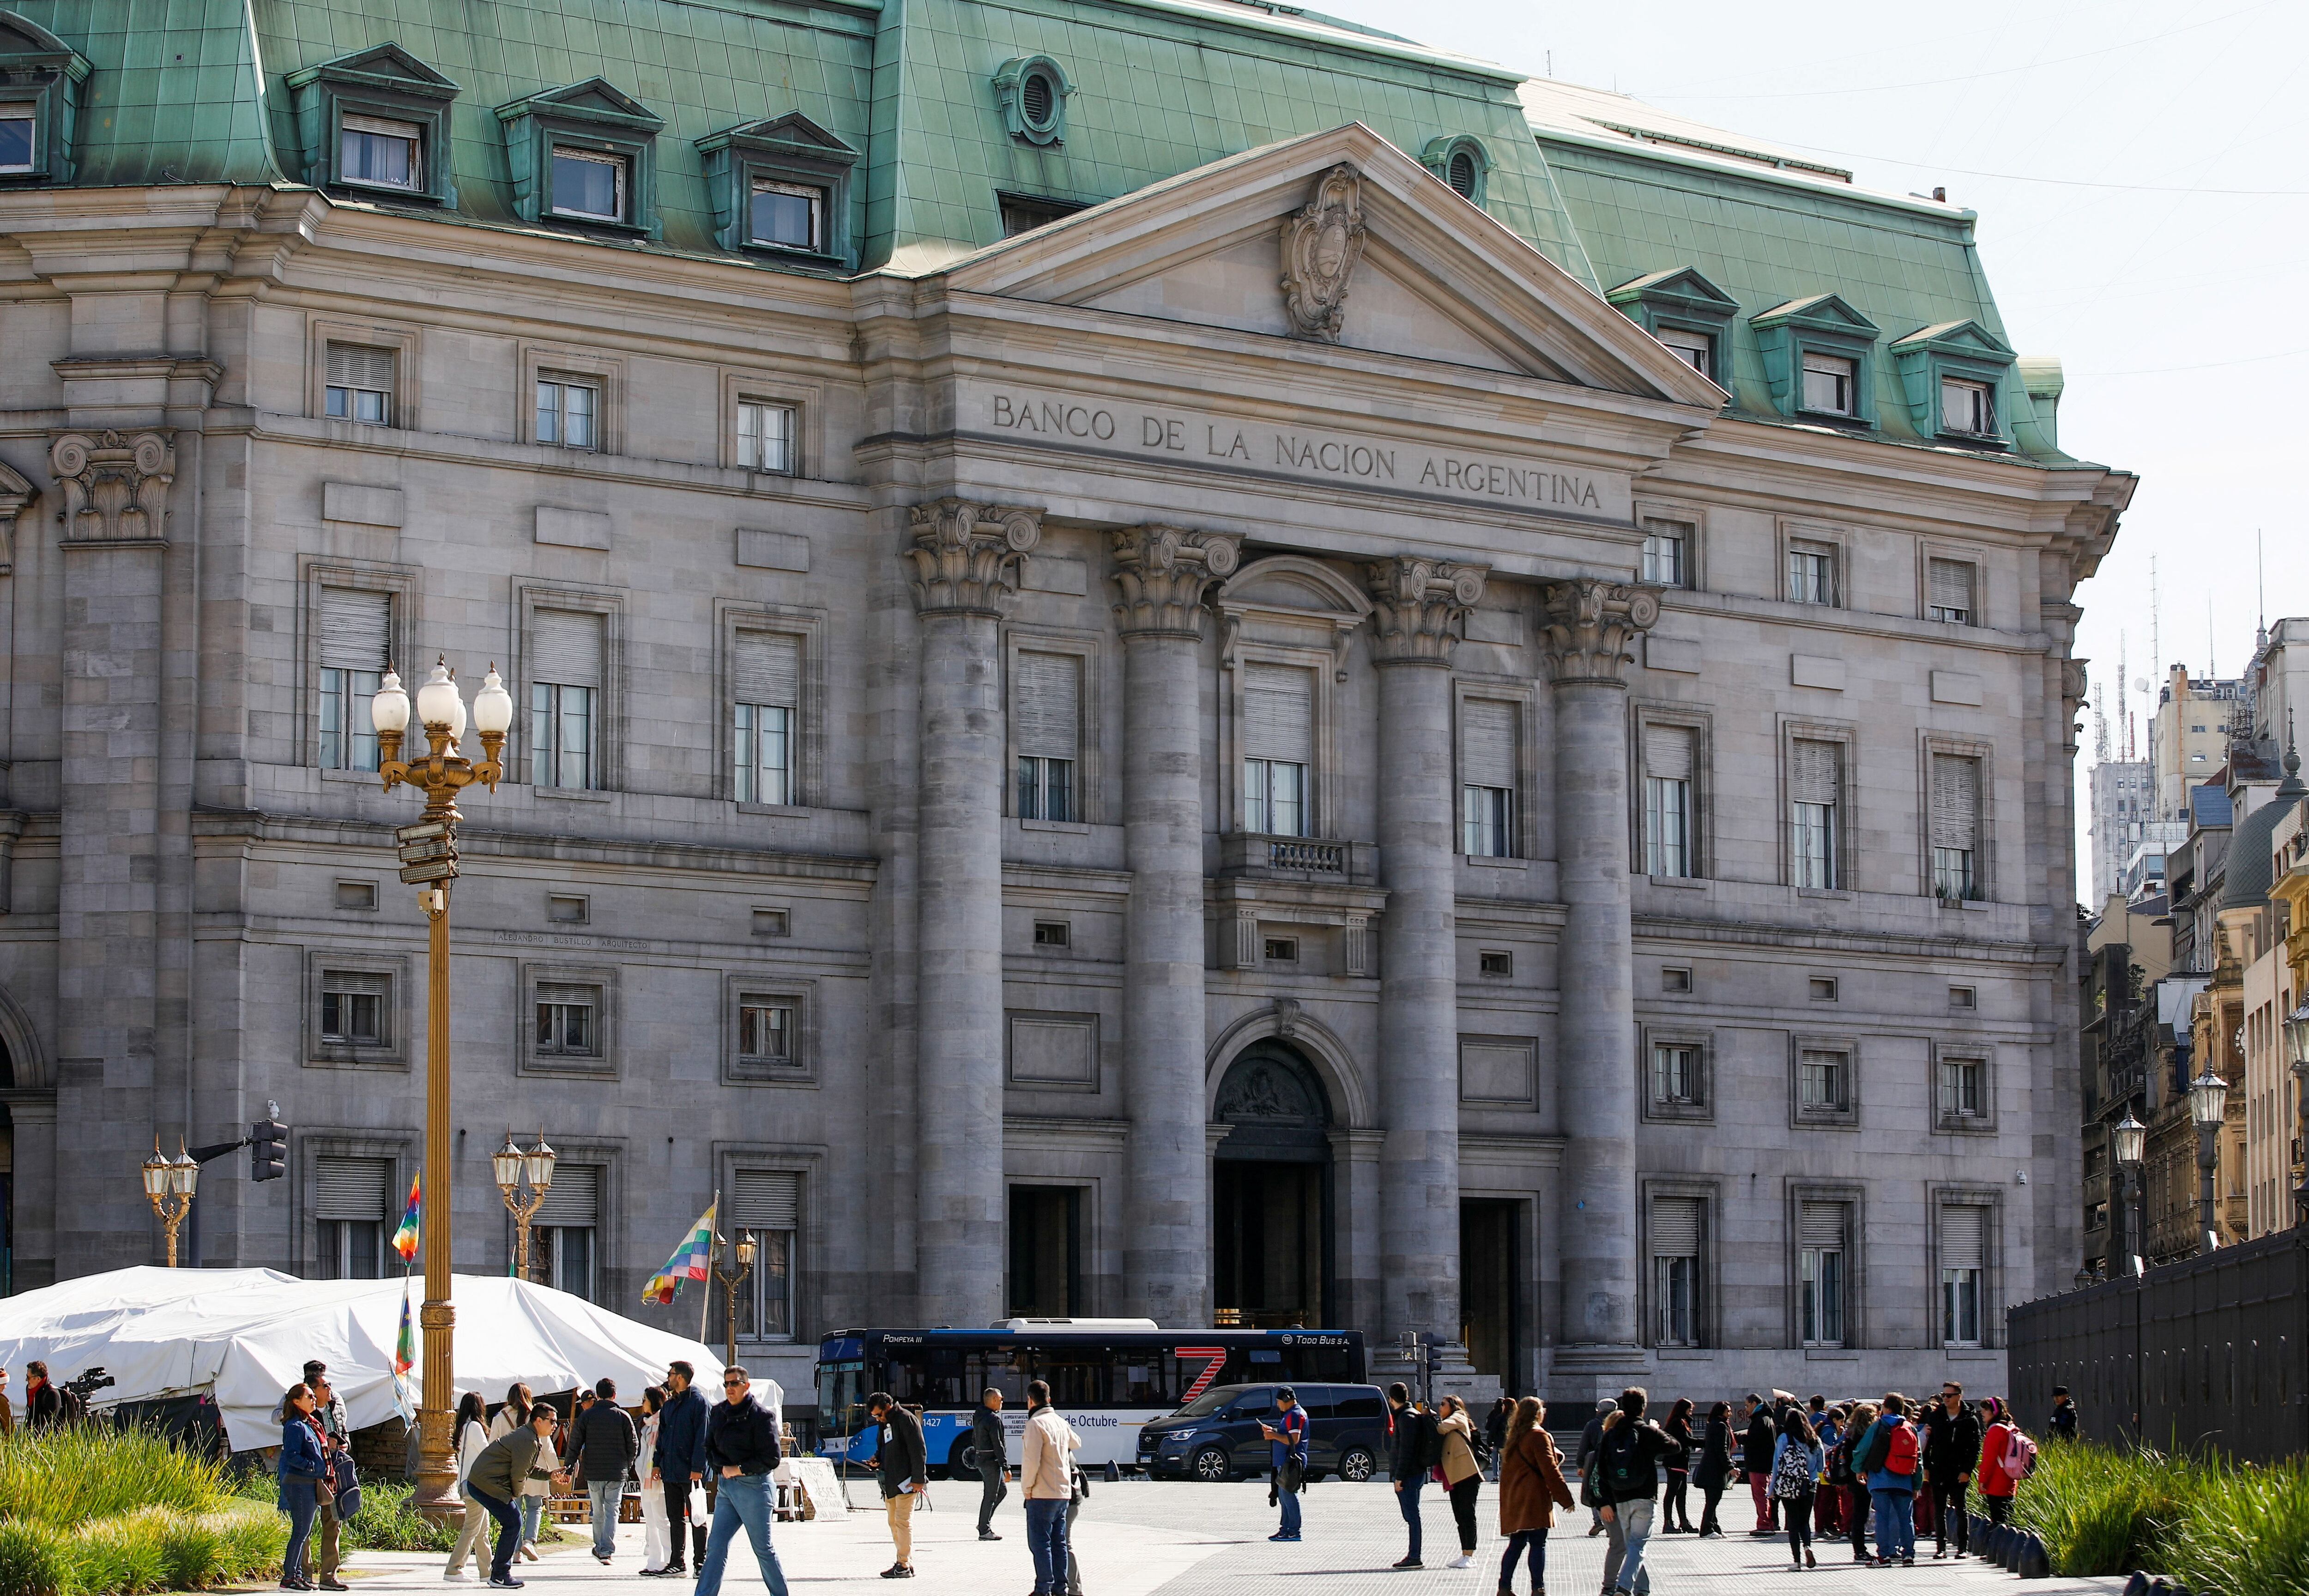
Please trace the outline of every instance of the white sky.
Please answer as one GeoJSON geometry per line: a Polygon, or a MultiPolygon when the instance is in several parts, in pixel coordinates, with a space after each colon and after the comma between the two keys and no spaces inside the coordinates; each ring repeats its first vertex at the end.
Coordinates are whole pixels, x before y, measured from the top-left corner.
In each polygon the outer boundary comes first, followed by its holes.
{"type": "MultiPolygon", "coordinates": [[[[2110,556],[2077,596],[2086,613],[2076,651],[2106,694],[2113,748],[2122,755],[2116,694],[2121,633],[2129,677],[2156,682],[2149,568],[2155,556],[2163,660],[2238,675],[2254,645],[2256,529],[2262,534],[2268,616],[2309,613],[2309,544],[2294,483],[2304,427],[2283,387],[2309,360],[2309,6],[2299,0],[1943,0],[1926,9],[1787,0],[1732,7],[1688,0],[1630,0],[1594,8],[1465,0],[1314,0],[1313,8],[1545,76],[1599,86],[1775,142],[1816,150],[1869,185],[1906,193],[1945,185],[1951,200],[1976,210],[1984,263],[2015,348],[2064,360],[2060,440],[2069,453],[2130,470],[2142,479],[2110,556]]],[[[2083,776],[2093,759],[2089,709],[2078,765],[2081,847],[2083,776]]],[[[2138,693],[2131,700],[2144,756],[2147,717],[2138,693]]]]}

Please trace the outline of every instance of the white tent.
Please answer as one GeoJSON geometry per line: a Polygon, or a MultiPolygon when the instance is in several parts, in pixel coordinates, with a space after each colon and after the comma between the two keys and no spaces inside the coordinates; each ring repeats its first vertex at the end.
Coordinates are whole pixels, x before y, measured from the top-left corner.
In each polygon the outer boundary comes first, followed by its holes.
{"type": "MultiPolygon", "coordinates": [[[[219,1404],[231,1446],[241,1451],[279,1444],[271,1412],[309,1359],[324,1360],[354,1428],[383,1422],[400,1412],[392,1367],[404,1293],[402,1280],[309,1281],[267,1269],[208,1270],[137,1267],[83,1277],[0,1300],[0,1362],[18,1375],[28,1359],[42,1359],[59,1383],[100,1364],[117,1383],[94,1394],[94,1407],[209,1392],[219,1404]]],[[[457,1390],[477,1390],[494,1405],[517,1380],[542,1395],[611,1377],[627,1406],[677,1359],[694,1365],[698,1387],[712,1399],[719,1394],[720,1357],[698,1342],[645,1326],[575,1296],[506,1276],[454,1276],[457,1390]]],[[[412,1408],[420,1402],[421,1330],[417,1331],[419,1357],[402,1383],[412,1408]]],[[[757,1398],[781,1411],[783,1395],[773,1381],[756,1382],[757,1398]]],[[[409,1283],[412,1326],[424,1297],[421,1277],[409,1283]]]]}

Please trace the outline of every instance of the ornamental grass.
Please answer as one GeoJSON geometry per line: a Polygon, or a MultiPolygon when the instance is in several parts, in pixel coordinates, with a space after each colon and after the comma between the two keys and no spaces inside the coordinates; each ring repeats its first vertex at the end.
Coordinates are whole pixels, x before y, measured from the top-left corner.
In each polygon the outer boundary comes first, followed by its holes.
{"type": "Polygon", "coordinates": [[[2018,1488],[2013,1513],[2015,1523],[2044,1539],[2054,1571],[2063,1575],[2124,1574],[2137,1569],[2167,1577],[2203,1596],[2299,1596],[2309,1588],[2309,1460],[2296,1458],[2272,1464],[2237,1463],[2217,1458],[2201,1460],[2149,1450],[2081,1444],[2045,1445],[2034,1473],[2018,1488]]]}
{"type": "Polygon", "coordinates": [[[34,1434],[20,1428],[0,1450],[0,1596],[88,1596],[204,1588],[277,1568],[288,1537],[285,1518],[234,1496],[220,1463],[179,1450],[154,1432],[94,1425],[34,1434]]]}

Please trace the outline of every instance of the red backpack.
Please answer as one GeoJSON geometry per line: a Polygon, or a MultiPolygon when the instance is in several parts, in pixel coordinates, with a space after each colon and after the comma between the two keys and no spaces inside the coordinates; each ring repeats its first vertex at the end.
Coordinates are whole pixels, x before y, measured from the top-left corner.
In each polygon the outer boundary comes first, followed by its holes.
{"type": "Polygon", "coordinates": [[[1918,1471],[1919,1447],[1916,1429],[1903,1421],[1896,1423],[1890,1434],[1883,1469],[1885,1472],[1913,1475],[1918,1471]]]}

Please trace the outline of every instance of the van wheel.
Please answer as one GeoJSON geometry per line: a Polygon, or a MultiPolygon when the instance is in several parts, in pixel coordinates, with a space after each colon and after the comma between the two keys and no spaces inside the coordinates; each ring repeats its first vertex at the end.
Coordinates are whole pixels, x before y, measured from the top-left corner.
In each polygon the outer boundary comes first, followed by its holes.
{"type": "Polygon", "coordinates": [[[1191,1461],[1191,1471],[1195,1479],[1207,1482],[1222,1482],[1229,1480],[1232,1472],[1231,1460],[1225,1449],[1215,1446],[1207,1446],[1194,1453],[1191,1461]]]}
{"type": "Polygon", "coordinates": [[[1358,1447],[1349,1449],[1342,1455],[1337,1471],[1338,1477],[1344,1480],[1359,1483],[1367,1481],[1372,1478],[1376,1471],[1376,1462],[1372,1454],[1365,1449],[1358,1447]]]}

